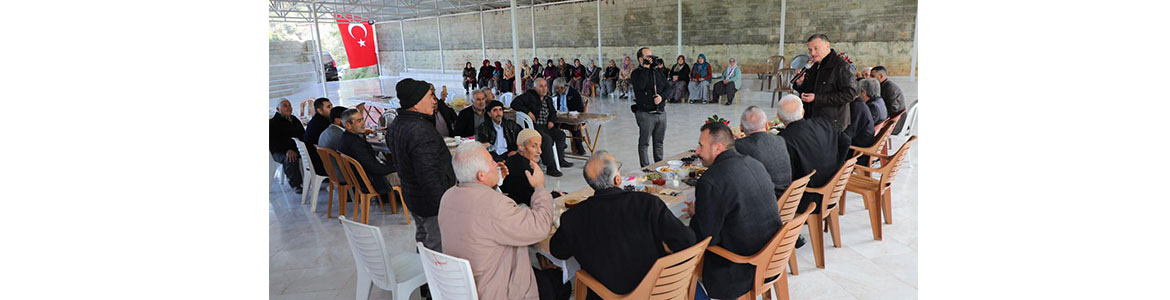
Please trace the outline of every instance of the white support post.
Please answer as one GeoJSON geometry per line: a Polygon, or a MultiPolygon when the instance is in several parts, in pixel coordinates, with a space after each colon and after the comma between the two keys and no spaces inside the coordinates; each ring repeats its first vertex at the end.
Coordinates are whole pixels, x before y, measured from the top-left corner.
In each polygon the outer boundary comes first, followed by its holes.
{"type": "Polygon", "coordinates": [[[404,28],[405,21],[399,21],[400,25],[401,50],[403,62],[403,71],[401,72],[406,72],[407,70],[407,57],[405,45],[405,41],[404,28]]]}
{"type": "Polygon", "coordinates": [[[535,33],[536,29],[535,20],[535,0],[532,0],[530,8],[531,18],[531,25],[532,29],[531,33],[532,41],[533,56],[537,58],[536,45],[536,37],[535,33]]]}
{"type": "Polygon", "coordinates": [[[597,24],[596,28],[597,38],[597,48],[598,56],[597,65],[605,65],[602,59],[602,53],[601,30],[601,25],[600,27],[601,19],[601,1],[596,1],[597,24]]]}
{"type": "MultiPolygon", "coordinates": [[[[438,44],[440,63],[440,67],[441,73],[445,74],[445,65],[442,45],[441,24],[440,20],[441,12],[435,16],[436,23],[436,27],[438,40],[438,44]]],[[[438,11],[439,7],[438,5],[439,1],[435,1],[435,9],[438,11]]]]}
{"type": "Polygon", "coordinates": [[[682,30],[681,26],[682,8],[681,0],[677,0],[677,34],[676,38],[677,46],[677,56],[681,56],[682,54],[681,42],[682,36],[681,32],[682,30]]]}
{"type": "Polygon", "coordinates": [[[481,59],[486,59],[486,40],[485,36],[484,17],[484,13],[482,9],[482,5],[479,6],[480,11],[479,13],[481,37],[481,59]]]}
{"type": "MultiPolygon", "coordinates": [[[[512,47],[513,66],[519,61],[517,52],[518,48],[518,39],[516,23],[516,9],[517,5],[516,0],[510,0],[511,7],[510,11],[511,19],[512,42],[513,48],[512,47]]],[[[516,92],[521,91],[521,80],[515,80],[515,76],[513,79],[513,94],[516,94],[516,92]]]]}
{"type": "Polygon", "coordinates": [[[912,47],[910,69],[910,76],[917,80],[916,68],[917,58],[918,51],[917,53],[918,37],[918,28],[917,15],[916,13],[915,24],[913,42],[912,47]]]}
{"type": "Polygon", "coordinates": [[[382,69],[381,64],[380,55],[378,51],[378,41],[377,37],[378,27],[376,23],[370,22],[371,27],[372,27],[375,34],[373,36],[375,52],[376,64],[376,69],[378,77],[382,77],[382,69]]]}
{"type": "MultiPolygon", "coordinates": [[[[780,24],[779,39],[779,48],[778,55],[783,56],[784,54],[784,46],[786,18],[786,0],[781,0],[780,24]]],[[[783,66],[780,67],[783,68],[783,66]]]]}
{"type": "Polygon", "coordinates": [[[328,97],[327,81],[324,66],[322,54],[321,39],[316,4],[311,4],[314,26],[314,30],[316,37],[316,50],[318,58],[318,63],[315,68],[320,76],[321,88],[323,93],[322,97],[328,97]]]}

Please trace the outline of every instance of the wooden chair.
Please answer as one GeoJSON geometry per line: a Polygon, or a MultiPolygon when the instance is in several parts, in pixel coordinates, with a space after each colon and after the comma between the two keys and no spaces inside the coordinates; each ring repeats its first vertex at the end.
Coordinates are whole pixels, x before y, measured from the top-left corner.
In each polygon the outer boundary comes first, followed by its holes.
{"type": "MultiPolygon", "coordinates": [[[[777,201],[781,218],[782,224],[788,224],[796,215],[800,201],[804,193],[811,178],[817,172],[814,170],[807,175],[801,178],[792,181],[786,190],[777,201]]],[[[789,267],[793,275],[799,275],[796,259],[789,259],[789,267]]]]}
{"type": "Polygon", "coordinates": [[[829,231],[833,240],[835,248],[840,248],[842,244],[840,236],[839,219],[837,212],[839,200],[843,194],[848,181],[861,154],[857,154],[846,160],[824,187],[808,187],[805,192],[821,194],[822,198],[819,213],[813,213],[807,221],[817,268],[824,268],[824,238],[822,230],[829,231]],[[822,224],[828,225],[822,228],[822,224]]]}
{"type": "Polygon", "coordinates": [[[329,183],[329,198],[327,206],[327,217],[332,219],[333,194],[335,190],[338,194],[339,206],[339,216],[344,216],[349,195],[356,186],[346,179],[344,184],[339,182],[349,177],[341,174],[342,170],[339,166],[340,158],[340,153],[323,146],[319,145],[316,148],[326,169],[328,176],[332,179],[329,183]]]}
{"type": "Polygon", "coordinates": [[[770,107],[774,107],[775,105],[783,95],[785,93],[795,94],[796,93],[790,81],[795,77],[796,70],[791,68],[785,68],[777,71],[776,81],[777,81],[776,87],[773,91],[770,107]]]}
{"type": "Polygon", "coordinates": [[[846,191],[861,194],[869,209],[870,220],[875,240],[881,240],[881,228],[879,212],[884,214],[885,224],[892,224],[891,200],[892,196],[892,184],[903,163],[911,145],[918,137],[912,136],[892,157],[886,158],[889,163],[885,164],[879,168],[872,168],[864,166],[855,166],[859,170],[881,174],[880,179],[876,179],[866,176],[854,176],[850,178],[846,187],[846,191]],[[877,201],[881,201],[880,205],[877,201]]]}
{"type": "Polygon", "coordinates": [[[712,237],[708,237],[693,246],[658,259],[648,272],[645,277],[633,291],[624,295],[615,294],[599,282],[583,269],[576,272],[574,295],[575,299],[586,299],[589,290],[592,290],[603,299],[694,299],[695,284],[701,271],[699,267],[702,256],[712,237]]]}
{"type": "Polygon", "coordinates": [[[789,299],[787,276],[785,268],[794,253],[795,243],[805,223],[814,209],[810,206],[806,211],[783,225],[781,229],[777,231],[773,238],[757,253],[751,256],[741,256],[719,246],[709,246],[707,250],[734,263],[755,265],[756,269],[752,289],[736,299],[747,300],[762,296],[771,291],[777,295],[779,299],[789,299]]]}
{"type": "MultiPolygon", "coordinates": [[[[342,172],[346,178],[346,182],[355,185],[354,192],[356,198],[353,216],[354,220],[368,225],[370,201],[374,198],[378,198],[383,211],[385,211],[385,206],[382,200],[383,197],[377,193],[368,177],[366,176],[363,168],[356,160],[349,156],[344,154],[340,154],[341,160],[342,172]]],[[[408,209],[405,214],[408,225],[410,221],[408,209]]]]}
{"type": "MultiPolygon", "coordinates": [[[[882,128],[876,130],[875,140],[874,144],[864,148],[853,146],[849,146],[852,150],[860,152],[864,155],[868,155],[868,165],[872,166],[873,162],[877,161],[884,165],[886,160],[881,160],[882,157],[888,157],[887,150],[891,134],[896,126],[898,119],[902,116],[902,112],[880,123],[882,128]]],[[[838,214],[845,215],[845,199],[843,195],[839,202],[838,214]]],[[[862,171],[858,174],[867,178],[872,175],[867,171],[862,171]]],[[[867,210],[869,202],[865,203],[867,210]]]]}

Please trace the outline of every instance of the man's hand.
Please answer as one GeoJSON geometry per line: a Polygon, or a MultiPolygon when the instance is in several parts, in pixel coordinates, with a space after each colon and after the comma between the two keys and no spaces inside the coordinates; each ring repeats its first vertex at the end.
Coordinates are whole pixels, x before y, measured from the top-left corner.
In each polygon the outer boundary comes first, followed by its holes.
{"type": "Polygon", "coordinates": [[[550,129],[554,128],[555,124],[552,122],[548,122],[547,128],[550,129]]]}
{"type": "Polygon", "coordinates": [[[287,152],[286,150],[286,156],[288,161],[291,162],[297,161],[299,159],[299,155],[297,151],[292,150],[288,150],[287,152]]]}
{"type": "Polygon", "coordinates": [[[504,162],[497,162],[497,164],[499,167],[501,172],[501,176],[503,177],[507,177],[509,174],[509,170],[505,164],[504,162]]]}
{"type": "Polygon", "coordinates": [[[798,77],[797,77],[795,82],[798,86],[799,85],[803,84],[803,79],[804,81],[805,75],[808,73],[803,73],[798,77]]]}
{"type": "Polygon", "coordinates": [[[545,174],[540,168],[534,161],[530,161],[530,167],[533,171],[525,171],[525,174],[531,186],[535,188],[545,188],[545,174]]]}
{"type": "Polygon", "coordinates": [[[801,96],[800,96],[803,102],[810,103],[814,101],[815,95],[816,94],[810,93],[801,93],[801,96]]]}
{"type": "Polygon", "coordinates": [[[673,75],[672,77],[672,81],[678,81],[679,79],[678,80],[679,76],[677,75],[673,75]]]}
{"type": "Polygon", "coordinates": [[[683,210],[682,210],[684,214],[685,218],[691,218],[694,214],[694,205],[693,201],[686,201],[684,202],[686,206],[683,210]]]}
{"type": "Polygon", "coordinates": [[[531,120],[535,121],[536,119],[533,113],[532,112],[528,112],[527,114],[531,120]]]}
{"type": "Polygon", "coordinates": [[[504,156],[505,157],[509,157],[514,155],[518,152],[516,151],[511,151],[507,152],[504,156]]]}
{"type": "Polygon", "coordinates": [[[662,100],[661,96],[656,94],[654,97],[654,104],[659,104],[663,101],[662,100]]]}

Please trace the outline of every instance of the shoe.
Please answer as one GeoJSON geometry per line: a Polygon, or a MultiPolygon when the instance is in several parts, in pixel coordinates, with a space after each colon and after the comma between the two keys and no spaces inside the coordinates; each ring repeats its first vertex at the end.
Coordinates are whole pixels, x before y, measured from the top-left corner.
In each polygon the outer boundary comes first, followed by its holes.
{"type": "Polygon", "coordinates": [[[554,169],[551,169],[546,172],[546,175],[554,177],[560,177],[564,174],[563,173],[554,169]]]}
{"type": "Polygon", "coordinates": [[[560,162],[561,169],[562,168],[570,168],[574,166],[574,164],[567,162],[560,162]]]}
{"type": "Polygon", "coordinates": [[[303,188],[298,186],[299,187],[294,187],[295,193],[298,194],[302,194],[303,192],[303,188]]]}
{"type": "Polygon", "coordinates": [[[799,249],[800,248],[805,244],[805,240],[803,236],[798,236],[798,239],[795,244],[795,248],[799,249]]]}

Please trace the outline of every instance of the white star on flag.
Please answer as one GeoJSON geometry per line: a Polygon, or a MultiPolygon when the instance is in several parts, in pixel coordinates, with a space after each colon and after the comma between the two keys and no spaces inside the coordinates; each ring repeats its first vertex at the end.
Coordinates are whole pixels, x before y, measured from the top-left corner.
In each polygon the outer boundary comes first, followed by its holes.
{"type": "Polygon", "coordinates": [[[359,40],[359,42],[358,42],[361,47],[364,47],[365,45],[365,44],[364,40],[359,40]]]}

